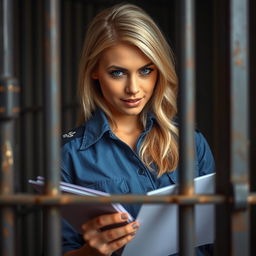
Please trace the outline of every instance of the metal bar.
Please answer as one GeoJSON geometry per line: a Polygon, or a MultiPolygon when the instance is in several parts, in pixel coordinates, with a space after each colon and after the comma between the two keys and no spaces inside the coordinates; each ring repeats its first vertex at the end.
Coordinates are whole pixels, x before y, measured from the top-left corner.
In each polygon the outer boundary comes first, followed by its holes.
{"type": "MultiPolygon", "coordinates": [[[[93,203],[111,203],[120,202],[128,204],[129,203],[144,203],[148,204],[157,203],[163,203],[188,205],[199,204],[218,204],[216,205],[225,204],[231,204],[233,201],[233,197],[226,197],[223,195],[214,194],[216,195],[201,195],[197,194],[185,196],[187,195],[155,196],[132,195],[122,196],[117,195],[113,195],[110,197],[93,197],[87,196],[65,195],[50,196],[46,195],[30,195],[18,193],[14,195],[9,195],[0,196],[0,205],[17,205],[21,204],[28,205],[32,204],[43,205],[59,205],[68,204],[93,203]]],[[[247,199],[248,204],[256,204],[256,192],[250,193],[247,199]]]]}
{"type": "MultiPolygon", "coordinates": [[[[215,92],[214,97],[215,101],[214,108],[214,154],[216,162],[216,193],[224,195],[228,198],[230,191],[229,192],[230,163],[230,123],[229,119],[230,115],[230,78],[229,65],[230,55],[228,50],[229,44],[229,1],[215,0],[214,3],[214,51],[214,88],[215,92]]],[[[214,256],[224,255],[230,255],[230,216],[229,212],[230,205],[226,204],[216,206],[215,225],[215,239],[214,256]]]]}
{"type": "MultiPolygon", "coordinates": [[[[44,134],[43,106],[43,42],[43,1],[37,0],[33,2],[33,21],[34,43],[35,47],[33,47],[34,65],[34,72],[33,83],[36,88],[33,93],[34,97],[33,107],[38,111],[34,111],[34,131],[35,131],[33,140],[34,144],[34,152],[35,156],[34,167],[34,176],[40,175],[44,175],[45,166],[44,155],[44,143],[45,139],[44,134]]],[[[43,252],[43,236],[42,213],[42,208],[39,210],[34,212],[34,236],[32,239],[34,238],[33,253],[29,255],[35,255],[39,252],[43,252]]]]}
{"type": "MultiPolygon", "coordinates": [[[[19,5],[21,12],[21,17],[20,21],[21,25],[20,30],[21,43],[20,54],[21,76],[21,105],[22,109],[29,109],[33,108],[33,95],[35,88],[33,81],[34,76],[33,53],[33,36],[32,21],[33,5],[32,0],[20,1],[19,5]]],[[[34,140],[36,131],[33,126],[34,120],[34,113],[31,111],[24,112],[22,110],[20,118],[21,129],[20,130],[21,164],[20,173],[21,176],[20,181],[22,192],[32,192],[32,188],[27,182],[28,179],[33,176],[35,168],[35,155],[34,140]]],[[[33,255],[35,250],[34,243],[31,246],[31,241],[35,236],[34,228],[35,224],[35,220],[34,215],[22,216],[22,230],[23,234],[22,239],[22,254],[27,255],[33,255]]]]}
{"type": "MultiPolygon", "coordinates": [[[[194,128],[194,112],[195,106],[194,99],[195,91],[194,93],[195,83],[195,63],[194,50],[195,52],[194,41],[195,36],[194,27],[194,0],[182,0],[180,3],[180,32],[181,30],[180,39],[180,73],[179,71],[180,87],[180,151],[179,180],[180,186],[179,191],[180,195],[193,196],[194,192],[194,128]]],[[[179,206],[179,252],[181,256],[191,256],[195,255],[194,246],[195,229],[194,224],[194,205],[190,206],[179,206]]]]}
{"type": "MultiPolygon", "coordinates": [[[[74,84],[78,84],[78,73],[81,54],[82,53],[83,39],[85,32],[85,26],[83,26],[83,19],[84,11],[83,7],[84,3],[77,1],[79,2],[74,2],[73,9],[73,13],[75,13],[75,15],[73,15],[74,19],[75,34],[72,41],[73,41],[73,48],[75,49],[73,52],[73,78],[72,80],[76,83],[74,84]]],[[[79,103],[78,95],[76,90],[73,90],[72,101],[71,100],[73,106],[72,110],[73,120],[73,125],[76,124],[78,118],[78,112],[79,108],[76,107],[79,103]]]]}
{"type": "Polygon", "coordinates": [[[240,255],[249,256],[249,212],[246,199],[249,191],[249,173],[248,130],[248,88],[249,84],[248,75],[248,10],[248,1],[231,0],[230,9],[230,47],[231,97],[231,177],[234,193],[234,204],[235,210],[238,208],[238,211],[233,212],[231,216],[231,247],[232,255],[240,255]],[[239,210],[242,206],[244,209],[239,210]]]}
{"type": "MultiPolygon", "coordinates": [[[[59,175],[60,161],[60,51],[60,4],[59,0],[46,0],[45,3],[44,21],[45,25],[45,78],[45,108],[46,126],[45,130],[46,140],[46,169],[45,173],[46,179],[46,194],[50,196],[54,196],[59,194],[59,183],[60,179],[59,175]]],[[[60,237],[61,239],[60,215],[59,208],[55,206],[45,208],[44,222],[45,230],[45,255],[61,255],[61,244],[60,237]]]]}
{"type": "MultiPolygon", "coordinates": [[[[2,197],[13,194],[14,190],[14,178],[13,180],[14,168],[14,120],[19,111],[18,94],[20,90],[17,85],[17,81],[14,77],[14,44],[13,46],[14,38],[14,15],[13,0],[4,0],[0,2],[0,72],[0,194],[2,197]]],[[[14,224],[15,216],[14,209],[10,206],[3,206],[1,209],[1,218],[0,223],[1,231],[0,235],[1,241],[0,249],[3,256],[14,256],[15,250],[15,241],[14,234],[15,236],[14,224]]]]}
{"type": "MultiPolygon", "coordinates": [[[[256,161],[255,163],[256,155],[256,129],[255,131],[256,123],[256,117],[254,109],[255,109],[256,89],[256,71],[255,73],[256,67],[256,32],[255,34],[256,28],[256,1],[250,1],[249,12],[249,17],[250,19],[249,24],[250,48],[249,46],[250,53],[249,51],[250,61],[250,118],[250,166],[251,170],[250,175],[250,191],[256,192],[256,161]]],[[[250,228],[250,243],[251,255],[256,255],[256,248],[255,244],[256,232],[256,205],[251,206],[250,219],[251,223],[250,228]]]]}
{"type": "Polygon", "coordinates": [[[72,1],[63,1],[62,8],[63,13],[62,26],[63,50],[63,60],[62,79],[63,83],[62,84],[62,122],[62,127],[63,131],[67,131],[74,126],[73,119],[72,102],[73,98],[72,96],[74,81],[72,81],[72,69],[73,65],[72,60],[72,53],[74,48],[72,45],[73,38],[72,21],[72,1]]]}
{"type": "MultiPolygon", "coordinates": [[[[137,195],[133,194],[124,196],[120,195],[113,195],[110,197],[104,197],[100,196],[98,197],[70,195],[36,195],[18,194],[12,195],[0,196],[0,205],[14,205],[19,204],[28,205],[32,204],[41,205],[63,205],[67,204],[94,203],[111,203],[120,202],[128,204],[131,203],[139,203],[148,204],[157,203],[189,205],[198,204],[222,204],[231,202],[233,198],[227,198],[221,195],[182,195],[160,196],[153,196],[137,195]]],[[[256,196],[255,194],[248,197],[248,202],[256,204],[256,196]]]]}

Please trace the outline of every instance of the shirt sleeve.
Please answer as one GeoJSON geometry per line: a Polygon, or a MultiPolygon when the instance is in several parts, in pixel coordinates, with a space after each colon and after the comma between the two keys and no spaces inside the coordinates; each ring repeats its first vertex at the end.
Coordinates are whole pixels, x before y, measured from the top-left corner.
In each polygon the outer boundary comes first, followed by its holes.
{"type": "Polygon", "coordinates": [[[84,241],[81,234],[77,233],[68,222],[63,219],[62,220],[62,252],[63,256],[66,252],[73,250],[79,249],[84,243],[84,241]]]}
{"type": "Polygon", "coordinates": [[[198,167],[198,175],[200,176],[208,174],[215,172],[215,164],[214,160],[213,155],[209,146],[205,138],[200,131],[195,133],[196,151],[196,155],[198,167]]]}
{"type": "MultiPolygon", "coordinates": [[[[83,247],[84,241],[82,235],[75,231],[73,227],[64,219],[63,218],[61,222],[62,230],[62,255],[69,251],[79,249],[82,245],[83,247]]],[[[73,159],[69,151],[70,151],[68,147],[63,145],[62,150],[61,173],[61,180],[68,183],[73,183],[73,178],[72,174],[73,168],[73,159]]]]}

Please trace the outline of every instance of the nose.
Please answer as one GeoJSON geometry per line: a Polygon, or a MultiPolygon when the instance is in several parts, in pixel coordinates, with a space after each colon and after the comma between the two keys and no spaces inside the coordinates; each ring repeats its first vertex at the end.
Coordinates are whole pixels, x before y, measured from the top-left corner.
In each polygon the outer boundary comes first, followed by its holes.
{"type": "Polygon", "coordinates": [[[138,77],[135,76],[137,75],[131,75],[127,81],[127,84],[125,90],[126,88],[126,93],[133,95],[136,95],[139,91],[140,90],[139,87],[139,81],[138,77]]]}

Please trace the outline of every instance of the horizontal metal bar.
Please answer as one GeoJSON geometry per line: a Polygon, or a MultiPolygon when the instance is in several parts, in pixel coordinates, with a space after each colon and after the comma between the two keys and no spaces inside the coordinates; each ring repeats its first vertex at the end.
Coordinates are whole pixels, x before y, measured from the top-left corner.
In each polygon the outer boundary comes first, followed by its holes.
{"type": "MultiPolygon", "coordinates": [[[[0,196],[0,206],[7,205],[29,205],[33,204],[38,205],[63,205],[72,204],[95,203],[116,203],[116,202],[132,204],[133,203],[147,203],[145,204],[158,203],[187,205],[198,204],[214,204],[233,203],[233,198],[227,198],[222,195],[206,195],[200,194],[188,196],[182,195],[160,196],[131,195],[124,196],[122,195],[114,195],[110,197],[101,197],[103,196],[95,197],[88,196],[66,195],[53,196],[41,195],[37,195],[21,194],[0,196]]],[[[246,201],[250,204],[256,204],[256,193],[250,193],[246,201]]]]}
{"type": "MultiPolygon", "coordinates": [[[[125,196],[121,195],[114,195],[110,197],[101,197],[103,196],[95,197],[88,196],[66,195],[57,195],[53,196],[47,195],[38,195],[18,194],[12,195],[0,196],[0,205],[14,205],[18,204],[29,205],[33,204],[38,205],[61,205],[91,203],[115,203],[117,202],[129,204],[136,203],[142,203],[147,204],[158,203],[186,205],[201,204],[219,204],[231,202],[231,200],[221,195],[202,195],[204,194],[187,196],[185,195],[158,196],[133,195],[135,194],[125,196]]],[[[250,198],[250,202],[256,203],[256,194],[250,198]]]]}

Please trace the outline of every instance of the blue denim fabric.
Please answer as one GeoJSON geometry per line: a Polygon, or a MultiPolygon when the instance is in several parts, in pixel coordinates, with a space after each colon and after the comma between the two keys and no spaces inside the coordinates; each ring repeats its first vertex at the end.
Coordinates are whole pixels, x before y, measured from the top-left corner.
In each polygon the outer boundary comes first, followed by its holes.
{"type": "MultiPolygon", "coordinates": [[[[61,176],[63,181],[95,189],[113,194],[145,194],[150,191],[176,183],[178,179],[178,169],[170,173],[165,174],[157,178],[157,171],[149,171],[147,167],[143,164],[138,155],[138,151],[145,136],[150,130],[156,121],[153,115],[149,114],[145,130],[140,136],[137,142],[135,151],[115,136],[111,130],[107,119],[103,111],[98,109],[91,118],[83,125],[63,135],[63,139],[61,169],[61,176]]],[[[215,171],[214,160],[210,149],[203,135],[199,132],[195,132],[195,177],[211,173],[215,171]]],[[[63,221],[63,253],[81,247],[84,242],[81,235],[75,232],[67,222],[63,221]]],[[[133,205],[124,205],[131,215],[136,218],[141,205],[135,204],[133,205]]],[[[199,256],[208,254],[197,254],[199,256]]]]}

